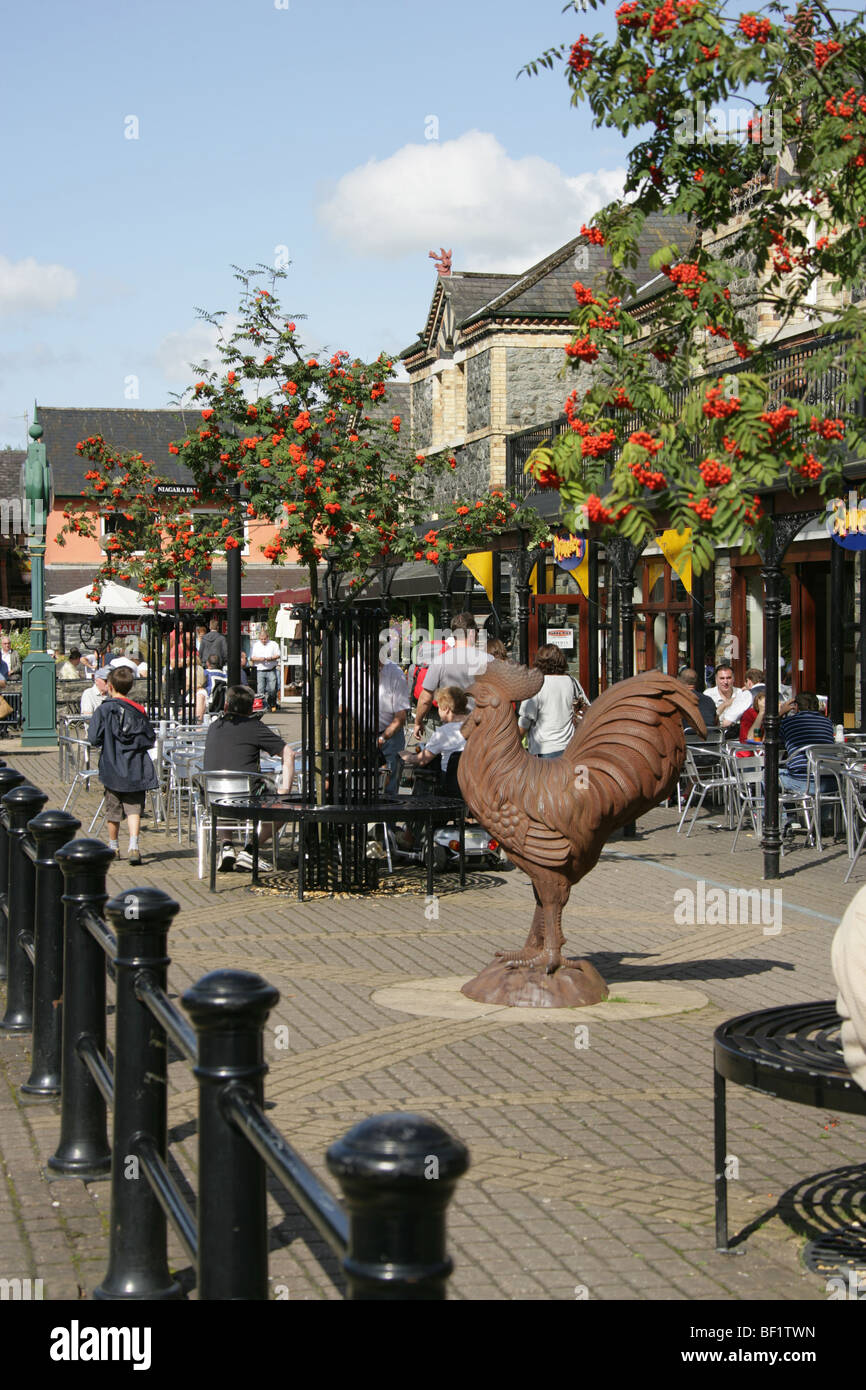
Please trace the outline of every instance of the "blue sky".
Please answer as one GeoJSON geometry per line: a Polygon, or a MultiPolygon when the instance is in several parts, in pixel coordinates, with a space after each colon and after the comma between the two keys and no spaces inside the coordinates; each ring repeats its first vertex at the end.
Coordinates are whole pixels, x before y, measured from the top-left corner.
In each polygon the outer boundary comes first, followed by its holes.
{"type": "Polygon", "coordinates": [[[271,264],[286,246],[291,262],[283,290],[285,308],[306,319],[305,343],[369,356],[409,346],[424,322],[436,275],[428,250],[452,247],[455,269],[520,271],[576,233],[582,221],[619,191],[625,154],[614,132],[592,131],[588,112],[571,108],[565,78],[557,73],[515,80],[519,67],[554,43],[611,26],[612,10],[562,15],[562,0],[441,0],[427,5],[411,0],[151,0],[89,0],[83,5],[43,0],[6,9],[2,114],[4,209],[0,219],[0,443],[23,447],[33,399],[50,406],[160,407],[193,379],[187,363],[209,353],[210,330],[196,320],[195,308],[233,310],[237,298],[231,265],[271,264]]]}

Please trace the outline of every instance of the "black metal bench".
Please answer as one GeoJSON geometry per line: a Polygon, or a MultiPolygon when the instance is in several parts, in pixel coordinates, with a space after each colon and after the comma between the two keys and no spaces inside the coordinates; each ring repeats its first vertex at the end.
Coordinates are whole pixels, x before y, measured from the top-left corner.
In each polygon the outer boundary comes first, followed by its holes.
{"type": "MultiPolygon", "coordinates": [[[[714,1131],[716,1250],[728,1252],[727,1182],[726,1085],[727,1081],[785,1100],[846,1113],[866,1115],[866,1092],[854,1081],[843,1059],[840,1036],[841,1020],[832,1000],[780,1007],[738,1016],[721,1025],[714,1034],[714,1131]]],[[[809,1243],[804,1259],[810,1268],[825,1270],[866,1266],[866,1231],[854,1230],[837,1231],[809,1243]]]]}

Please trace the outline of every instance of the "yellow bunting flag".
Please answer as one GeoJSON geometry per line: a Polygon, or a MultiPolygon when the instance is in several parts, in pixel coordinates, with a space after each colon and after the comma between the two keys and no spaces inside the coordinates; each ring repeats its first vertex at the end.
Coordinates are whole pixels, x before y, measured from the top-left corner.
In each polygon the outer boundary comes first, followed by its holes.
{"type": "Polygon", "coordinates": [[[492,552],[475,552],[469,554],[464,558],[463,562],[475,579],[484,589],[488,598],[492,603],[493,595],[493,557],[492,552]]]}
{"type": "Polygon", "coordinates": [[[691,529],[688,528],[682,532],[671,529],[662,532],[658,541],[663,556],[680,579],[688,593],[692,593],[692,566],[691,555],[682,553],[691,543],[691,529]]]}

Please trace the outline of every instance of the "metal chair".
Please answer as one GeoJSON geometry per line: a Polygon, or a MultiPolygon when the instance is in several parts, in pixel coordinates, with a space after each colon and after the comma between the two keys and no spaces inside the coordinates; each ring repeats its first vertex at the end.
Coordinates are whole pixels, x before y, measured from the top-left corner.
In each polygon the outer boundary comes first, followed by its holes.
{"type": "Polygon", "coordinates": [[[846,766],[843,776],[846,798],[848,855],[851,861],[843,882],[847,884],[866,841],[866,769],[846,766]],[[863,828],[855,848],[854,838],[861,824],[863,828]]]}
{"type": "MultiPolygon", "coordinates": [[[[195,778],[195,794],[194,807],[198,856],[198,878],[203,879],[212,826],[212,807],[214,803],[246,803],[257,794],[263,780],[262,775],[230,770],[216,770],[204,772],[199,772],[195,778]]],[[[224,819],[221,823],[218,815],[216,825],[217,830],[237,830],[239,825],[238,819],[224,819]]],[[[272,838],[273,850],[273,867],[277,869],[278,839],[275,833],[272,838]]],[[[244,823],[245,836],[249,832],[250,821],[244,823]]]]}
{"type": "Polygon", "coordinates": [[[164,750],[164,760],[169,773],[166,792],[167,828],[170,828],[173,804],[176,809],[177,821],[177,841],[181,845],[181,826],[184,797],[187,803],[187,838],[191,841],[193,837],[193,828],[195,789],[195,779],[202,770],[203,750],[198,749],[194,744],[180,748],[164,750]]]}
{"type": "Polygon", "coordinates": [[[843,744],[817,744],[805,746],[804,750],[807,756],[807,791],[814,789],[817,843],[819,850],[823,849],[821,840],[822,810],[823,805],[832,805],[834,814],[834,828],[837,807],[842,816],[843,825],[847,826],[845,796],[841,774],[844,768],[859,756],[856,750],[843,744]],[[835,784],[835,791],[826,789],[821,784],[832,780],[835,784]]]}
{"type": "Polygon", "coordinates": [[[696,792],[699,794],[690,826],[687,832],[687,839],[693,829],[701,807],[707,795],[711,793],[720,792],[728,799],[736,786],[735,779],[720,755],[718,765],[709,770],[705,767],[699,766],[695,756],[695,748],[687,743],[685,772],[691,784],[687,799],[677,829],[677,834],[681,831],[696,792]]]}
{"type": "Polygon", "coordinates": [[[762,829],[764,797],[763,796],[764,764],[762,752],[756,750],[748,753],[741,753],[738,757],[735,752],[728,755],[727,761],[734,780],[738,811],[734,839],[731,849],[731,854],[735,851],[745,815],[749,815],[756,837],[761,836],[762,829]]]}

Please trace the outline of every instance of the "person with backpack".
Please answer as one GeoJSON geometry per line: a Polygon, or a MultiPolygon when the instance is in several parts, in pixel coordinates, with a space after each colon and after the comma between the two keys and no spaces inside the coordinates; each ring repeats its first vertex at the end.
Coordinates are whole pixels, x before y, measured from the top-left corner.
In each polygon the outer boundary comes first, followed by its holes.
{"type": "Polygon", "coordinates": [[[126,666],[110,668],[107,678],[108,697],[95,711],[88,727],[88,743],[100,748],[98,775],[103,788],[110,849],[119,857],[119,825],[124,816],[129,822],[128,862],[136,866],[142,862],[139,846],[140,827],[146,792],[159,786],[156,770],[150,751],[156,745],[156,734],[143,707],[127,697],[135,681],[134,673],[126,666]]]}

